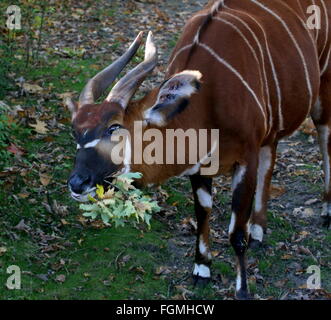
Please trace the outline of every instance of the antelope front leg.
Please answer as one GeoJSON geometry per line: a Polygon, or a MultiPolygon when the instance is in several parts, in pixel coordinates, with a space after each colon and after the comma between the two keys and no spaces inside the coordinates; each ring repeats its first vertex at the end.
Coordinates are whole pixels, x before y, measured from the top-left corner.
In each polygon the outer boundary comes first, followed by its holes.
{"type": "Polygon", "coordinates": [[[325,186],[324,193],[324,201],[322,213],[322,217],[325,225],[328,229],[330,227],[331,217],[331,90],[330,80],[331,78],[331,70],[322,80],[320,98],[317,102],[313,109],[311,114],[316,127],[317,128],[320,148],[323,158],[323,166],[325,186]]]}
{"type": "Polygon", "coordinates": [[[331,125],[317,125],[317,127],[319,138],[320,147],[323,155],[323,167],[325,178],[325,184],[324,201],[322,213],[322,218],[324,219],[324,223],[327,228],[331,227],[330,226],[331,218],[331,174],[330,170],[331,166],[331,125]]]}
{"type": "Polygon", "coordinates": [[[198,175],[190,176],[193,191],[195,208],[195,212],[197,220],[197,234],[196,251],[194,268],[193,272],[193,276],[195,284],[199,283],[204,283],[209,281],[211,276],[210,268],[211,264],[211,254],[209,248],[209,217],[211,212],[212,206],[212,178],[209,178],[198,175]]]}
{"type": "Polygon", "coordinates": [[[259,158],[257,178],[257,183],[255,197],[255,202],[253,211],[252,215],[250,219],[250,240],[249,244],[251,248],[259,247],[262,243],[264,232],[267,226],[267,206],[269,198],[269,193],[273,170],[275,164],[277,143],[272,144],[274,145],[268,145],[264,146],[260,149],[259,158]]]}
{"type": "Polygon", "coordinates": [[[237,256],[237,269],[236,292],[236,299],[248,299],[248,293],[246,269],[246,259],[245,254],[248,246],[249,234],[249,230],[248,223],[250,218],[256,185],[257,165],[257,159],[252,159],[248,161],[247,165],[238,165],[233,176],[233,188],[232,211],[232,215],[229,230],[229,236],[230,242],[237,256]]]}

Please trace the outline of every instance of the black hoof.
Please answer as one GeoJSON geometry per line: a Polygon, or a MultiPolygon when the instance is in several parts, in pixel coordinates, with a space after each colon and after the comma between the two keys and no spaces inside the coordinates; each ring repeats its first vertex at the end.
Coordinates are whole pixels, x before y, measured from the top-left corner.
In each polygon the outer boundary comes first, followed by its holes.
{"type": "Polygon", "coordinates": [[[210,283],[211,279],[212,278],[206,278],[195,275],[192,275],[193,281],[193,285],[198,287],[203,288],[205,287],[210,283]]]}
{"type": "Polygon", "coordinates": [[[254,250],[262,248],[262,242],[258,240],[256,240],[252,238],[250,238],[249,243],[249,248],[254,250]]]}
{"type": "Polygon", "coordinates": [[[249,300],[253,299],[251,297],[246,290],[239,290],[238,292],[237,290],[235,296],[236,300],[249,300]]]}
{"type": "Polygon", "coordinates": [[[330,229],[331,223],[331,216],[322,216],[323,222],[323,227],[324,227],[328,230],[330,229]]]}

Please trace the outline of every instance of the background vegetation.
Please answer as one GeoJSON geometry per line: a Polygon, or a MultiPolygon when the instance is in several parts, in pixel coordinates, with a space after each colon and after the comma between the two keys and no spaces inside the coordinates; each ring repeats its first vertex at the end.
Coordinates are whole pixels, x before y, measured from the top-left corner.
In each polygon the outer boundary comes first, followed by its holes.
{"type": "MultiPolygon", "coordinates": [[[[214,257],[213,280],[206,288],[193,288],[190,277],[194,257],[195,223],[189,182],[185,179],[174,179],[153,191],[163,210],[153,216],[151,232],[144,227],[107,228],[99,221],[92,222],[82,216],[77,203],[70,199],[65,183],[72,167],[75,147],[71,134],[70,117],[62,102],[66,96],[77,96],[88,78],[115,59],[140,30],[153,30],[160,49],[160,64],[153,76],[142,87],[141,93],[162,80],[167,60],[187,17],[202,6],[205,1],[141,1],[46,1],[28,0],[16,1],[22,11],[22,30],[9,32],[5,26],[7,6],[16,2],[4,0],[0,5],[0,237],[0,299],[233,299],[234,285],[234,256],[227,239],[230,203],[230,181],[224,177],[214,181],[214,206],[211,224],[212,252],[214,257]],[[23,272],[21,290],[8,290],[5,285],[8,275],[5,270],[12,264],[19,266],[23,272]]],[[[273,200],[270,205],[268,234],[263,248],[256,252],[249,252],[249,280],[251,291],[256,299],[329,299],[331,289],[331,232],[322,228],[320,219],[322,182],[321,160],[316,143],[316,134],[308,120],[297,134],[281,144],[272,190],[273,200]],[[311,265],[320,265],[322,273],[322,290],[306,290],[307,269],[311,265]]],[[[140,52],[133,64],[141,58],[140,52]]]]}

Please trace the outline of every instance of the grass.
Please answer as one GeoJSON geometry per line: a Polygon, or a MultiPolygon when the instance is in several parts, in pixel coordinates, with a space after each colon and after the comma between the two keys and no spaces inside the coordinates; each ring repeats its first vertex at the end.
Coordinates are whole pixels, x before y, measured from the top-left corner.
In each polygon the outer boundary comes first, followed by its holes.
{"type": "MultiPolygon", "coordinates": [[[[75,145],[71,136],[70,115],[56,95],[65,92],[80,92],[88,79],[110,62],[105,56],[103,61],[83,57],[79,51],[68,50],[67,58],[59,59],[50,48],[46,60],[41,60],[38,65],[25,68],[24,61],[6,55],[0,66],[0,100],[7,99],[10,106],[21,105],[38,117],[63,124],[60,128],[50,129],[48,136],[36,135],[28,125],[35,120],[26,116],[19,120],[18,130],[11,132],[12,138],[27,152],[19,162],[23,170],[0,181],[0,247],[7,251],[0,253],[0,299],[163,299],[178,298],[178,287],[183,279],[189,278],[194,257],[189,253],[194,251],[194,244],[182,250],[171,249],[170,242],[179,238],[176,226],[185,216],[194,216],[192,196],[187,197],[191,189],[189,180],[172,179],[163,187],[169,195],[166,201],[169,206],[176,206],[178,214],[170,217],[173,227],[153,218],[151,232],[142,227],[105,228],[82,221],[77,203],[69,198],[66,182],[73,164],[75,145]],[[15,78],[23,76],[27,82],[38,83],[45,91],[45,96],[29,95],[8,98],[5,94],[8,90],[19,91],[17,87],[4,76],[5,65],[10,65],[12,70],[18,72],[15,78]],[[5,286],[8,276],[6,270],[11,265],[20,266],[22,273],[22,290],[8,290],[5,286]],[[45,187],[40,182],[40,173],[43,169],[52,179],[45,187]],[[47,210],[55,202],[65,208],[65,215],[59,210],[47,210]],[[166,270],[171,262],[178,269],[172,268],[171,273],[159,274],[160,267],[166,270]],[[19,230],[14,227],[24,220],[30,231],[19,230]],[[37,102],[42,97],[42,103],[37,102]]],[[[275,248],[279,242],[289,243],[293,234],[300,232],[309,223],[301,219],[294,226],[283,215],[269,212],[269,227],[272,232],[266,236],[265,248],[256,252],[249,250],[248,256],[257,260],[256,268],[264,279],[263,283],[251,281],[249,285],[252,293],[265,297],[281,297],[284,291],[297,287],[291,278],[281,289],[274,284],[285,277],[289,264],[299,260],[295,257],[288,260],[282,258],[286,252],[274,249],[270,255],[270,248],[275,248]]],[[[229,245],[215,246],[221,253],[222,258],[215,258],[212,266],[213,282],[203,289],[190,285],[186,288],[192,292],[191,299],[208,299],[225,298],[214,288],[221,278],[229,281],[223,287],[234,285],[235,273],[233,265],[224,257],[234,259],[233,249],[229,245]]],[[[226,211],[216,219],[225,229],[230,220],[230,195],[222,192],[215,196],[217,204],[226,211]]],[[[331,232],[324,232],[322,242],[310,237],[301,244],[314,252],[328,253],[326,247],[331,241],[331,232]]],[[[327,264],[321,267],[323,285],[330,289],[330,270],[327,264]]],[[[111,7],[104,12],[99,10],[95,16],[114,17],[116,8],[111,7]]],[[[299,261],[304,268],[317,263],[312,257],[306,256],[299,261]]],[[[310,192],[319,193],[322,187],[303,182],[310,192]]],[[[138,63],[144,57],[141,49],[132,64],[138,63]]],[[[306,168],[313,177],[316,166],[307,164],[306,168]]],[[[175,46],[178,35],[169,41],[169,47],[175,46]]],[[[14,165],[13,156],[9,155],[8,166],[14,165]]],[[[113,51],[121,45],[118,41],[113,43],[113,51]]],[[[321,257],[327,262],[328,257],[321,257]]]]}

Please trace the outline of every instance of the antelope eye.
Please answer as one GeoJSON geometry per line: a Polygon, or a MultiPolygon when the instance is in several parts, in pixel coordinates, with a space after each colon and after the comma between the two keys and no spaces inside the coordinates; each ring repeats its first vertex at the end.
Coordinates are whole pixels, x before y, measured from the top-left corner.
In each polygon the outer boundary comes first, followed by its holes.
{"type": "Polygon", "coordinates": [[[122,127],[122,126],[118,124],[113,124],[115,125],[111,125],[106,131],[106,135],[108,135],[108,136],[113,134],[113,132],[114,132],[122,127]]]}

